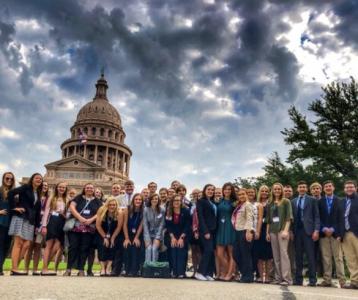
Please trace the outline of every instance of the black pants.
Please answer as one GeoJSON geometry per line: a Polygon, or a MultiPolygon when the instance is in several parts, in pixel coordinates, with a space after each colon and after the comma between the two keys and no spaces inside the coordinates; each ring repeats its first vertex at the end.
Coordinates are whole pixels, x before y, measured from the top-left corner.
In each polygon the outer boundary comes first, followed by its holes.
{"type": "Polygon", "coordinates": [[[305,253],[308,261],[309,277],[309,282],[313,284],[317,283],[316,272],[315,249],[314,241],[312,239],[311,235],[306,234],[305,230],[303,228],[297,230],[295,234],[294,244],[295,248],[295,255],[296,269],[295,280],[297,284],[303,284],[303,259],[305,253]]]}
{"type": "Polygon", "coordinates": [[[241,274],[241,279],[240,281],[249,283],[253,281],[252,250],[253,242],[248,242],[246,239],[246,230],[242,230],[240,231],[236,231],[236,241],[234,245],[234,258],[238,266],[238,268],[241,274]]]}
{"type": "Polygon", "coordinates": [[[8,253],[11,243],[11,236],[8,235],[8,231],[9,229],[8,227],[0,226],[0,272],[3,272],[3,265],[8,253]]]}
{"type": "Polygon", "coordinates": [[[215,265],[214,249],[215,245],[214,246],[215,241],[213,233],[210,233],[210,239],[205,239],[204,235],[200,234],[200,238],[202,246],[203,252],[202,250],[202,255],[198,270],[198,274],[199,273],[205,276],[213,276],[215,265]]]}
{"type": "Polygon", "coordinates": [[[186,241],[183,248],[175,247],[170,249],[172,266],[173,275],[176,276],[185,276],[187,261],[188,245],[186,241]]]}
{"type": "Polygon", "coordinates": [[[124,236],[122,231],[118,236],[116,240],[116,246],[115,250],[114,259],[112,266],[112,274],[116,276],[119,276],[121,273],[123,265],[123,252],[124,252],[123,248],[124,236]]]}
{"type": "MultiPolygon", "coordinates": [[[[141,266],[144,260],[144,244],[143,240],[141,240],[141,244],[138,248],[134,245],[129,245],[126,249],[124,248],[123,256],[126,275],[133,276],[138,276],[141,268],[141,266]]],[[[134,239],[134,234],[133,236],[129,236],[131,243],[132,243],[134,239]]]]}
{"type": "Polygon", "coordinates": [[[91,247],[94,239],[94,234],[90,233],[86,233],[68,232],[69,245],[68,258],[67,269],[71,269],[77,265],[78,270],[83,271],[91,247]]]}

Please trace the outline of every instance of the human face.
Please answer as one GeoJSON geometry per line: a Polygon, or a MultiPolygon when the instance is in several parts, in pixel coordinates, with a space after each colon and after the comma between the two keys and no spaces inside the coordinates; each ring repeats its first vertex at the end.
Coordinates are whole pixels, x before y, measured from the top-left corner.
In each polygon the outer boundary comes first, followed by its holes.
{"type": "Polygon", "coordinates": [[[247,192],[246,192],[250,202],[252,202],[256,201],[255,197],[256,199],[255,190],[253,189],[248,189],[247,192]]]}
{"type": "Polygon", "coordinates": [[[222,189],[220,188],[216,188],[215,191],[215,197],[214,195],[215,199],[221,199],[222,197],[222,189]]]}
{"type": "Polygon", "coordinates": [[[247,193],[244,191],[239,191],[238,194],[238,199],[240,203],[241,201],[241,203],[246,201],[247,199],[247,193]]]}
{"type": "Polygon", "coordinates": [[[134,190],[134,185],[132,184],[126,184],[125,186],[125,190],[126,194],[132,194],[134,190]]]}
{"type": "Polygon", "coordinates": [[[168,195],[166,190],[161,190],[159,193],[160,198],[161,202],[166,201],[168,195]]]}
{"type": "Polygon", "coordinates": [[[152,183],[148,185],[149,192],[150,194],[154,194],[156,192],[157,188],[157,184],[153,183],[152,183]]]}
{"type": "Polygon", "coordinates": [[[149,190],[146,188],[144,188],[141,193],[144,199],[148,199],[149,195],[149,190]]]}
{"type": "Polygon", "coordinates": [[[92,197],[94,194],[94,186],[91,184],[87,184],[85,187],[85,196],[90,197],[92,197]]]}
{"type": "Polygon", "coordinates": [[[212,198],[214,196],[215,190],[214,186],[208,186],[206,189],[205,193],[205,197],[208,198],[212,198]]]}
{"type": "Polygon", "coordinates": [[[177,196],[176,196],[173,201],[173,208],[180,208],[181,206],[181,198],[177,196]]]}
{"type": "Polygon", "coordinates": [[[293,191],[292,188],[288,187],[287,187],[285,188],[284,189],[284,197],[288,199],[291,199],[293,195],[293,191]]]}
{"type": "Polygon", "coordinates": [[[261,189],[260,194],[261,200],[267,200],[269,196],[269,189],[268,189],[265,187],[261,189]]]}
{"type": "Polygon", "coordinates": [[[66,191],[66,187],[67,187],[65,183],[60,183],[57,187],[57,192],[59,196],[63,196],[66,191]]]}
{"type": "Polygon", "coordinates": [[[112,196],[118,196],[120,193],[121,188],[120,187],[118,184],[114,184],[116,185],[113,185],[111,190],[112,196]]]}
{"type": "Polygon", "coordinates": [[[194,190],[191,195],[192,195],[192,199],[193,201],[197,201],[199,198],[199,191],[198,190],[194,190]]]}
{"type": "Polygon", "coordinates": [[[324,191],[325,195],[329,196],[333,195],[335,188],[333,184],[331,183],[326,183],[324,186],[324,191]]]}
{"type": "Polygon", "coordinates": [[[74,189],[70,190],[69,195],[70,199],[73,199],[76,195],[76,190],[72,190],[74,189]]]}
{"type": "Polygon", "coordinates": [[[37,188],[38,187],[42,184],[43,180],[42,176],[40,175],[35,175],[35,177],[33,179],[33,186],[37,188]]]}
{"type": "Polygon", "coordinates": [[[348,183],[350,184],[345,184],[344,189],[344,191],[347,196],[351,196],[356,192],[356,188],[354,184],[348,183]]]}
{"type": "Polygon", "coordinates": [[[42,192],[45,193],[48,191],[49,187],[47,182],[43,182],[42,192]]]}
{"type": "MultiPolygon", "coordinates": [[[[102,194],[101,190],[97,188],[95,191],[95,196],[97,199],[101,199],[102,198],[102,194]]],[[[113,191],[113,188],[112,189],[113,191]]]]}
{"type": "Polygon", "coordinates": [[[121,189],[119,194],[121,195],[125,195],[125,193],[126,193],[124,189],[121,189]]]}
{"type": "Polygon", "coordinates": [[[134,205],[137,209],[138,208],[143,204],[141,203],[143,202],[141,196],[138,195],[138,197],[137,195],[133,201],[134,201],[134,205]]]}
{"type": "Polygon", "coordinates": [[[305,184],[300,184],[299,186],[298,184],[297,191],[299,194],[299,195],[303,195],[307,193],[307,185],[305,184]]]}
{"type": "Polygon", "coordinates": [[[180,188],[178,191],[178,193],[182,198],[185,197],[186,193],[186,190],[184,188],[180,188]]]}
{"type": "Polygon", "coordinates": [[[282,187],[280,185],[276,184],[272,187],[273,196],[278,199],[282,196],[283,192],[282,187]]]}
{"type": "Polygon", "coordinates": [[[11,173],[6,173],[4,177],[4,183],[7,187],[11,187],[13,184],[14,178],[11,173]]]}
{"type": "Polygon", "coordinates": [[[110,201],[110,203],[108,205],[108,211],[112,213],[115,212],[117,206],[116,201],[110,201]]]}
{"type": "Polygon", "coordinates": [[[175,194],[175,190],[171,188],[169,189],[168,190],[168,198],[171,199],[173,198],[175,194]]]}
{"type": "Polygon", "coordinates": [[[230,199],[231,194],[232,190],[232,187],[228,185],[224,188],[223,193],[223,195],[225,199],[230,199]]]}
{"type": "Polygon", "coordinates": [[[202,191],[199,191],[198,195],[198,199],[200,199],[204,196],[203,195],[202,191]]]}
{"type": "Polygon", "coordinates": [[[316,185],[314,186],[310,189],[310,191],[312,196],[316,198],[320,198],[321,196],[321,194],[322,190],[320,186],[316,185]]]}
{"type": "Polygon", "coordinates": [[[171,188],[173,188],[175,190],[179,187],[180,183],[179,181],[176,181],[172,182],[171,188]]]}
{"type": "Polygon", "coordinates": [[[159,202],[159,198],[160,197],[156,196],[152,198],[151,203],[151,207],[153,208],[157,206],[159,202]]]}

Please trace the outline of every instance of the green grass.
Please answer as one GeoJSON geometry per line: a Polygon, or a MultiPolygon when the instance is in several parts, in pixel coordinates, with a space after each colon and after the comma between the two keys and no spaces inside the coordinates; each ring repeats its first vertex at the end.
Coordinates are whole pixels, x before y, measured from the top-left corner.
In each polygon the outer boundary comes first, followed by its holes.
{"type": "MultiPolygon", "coordinates": [[[[10,271],[11,269],[11,259],[6,259],[3,267],[4,271],[10,271]]],[[[66,264],[65,262],[61,262],[58,269],[59,271],[63,271],[66,270],[66,264]]],[[[96,262],[93,266],[93,271],[100,271],[100,265],[97,263],[96,262]]],[[[24,261],[22,261],[19,267],[19,270],[24,270],[24,261]]],[[[49,270],[54,270],[54,264],[52,261],[49,265],[49,270]]],[[[38,267],[39,272],[42,268],[42,266],[43,264],[41,260],[38,267]]],[[[30,270],[32,270],[32,268],[33,264],[31,260],[30,265],[30,270]]],[[[85,266],[85,271],[87,268],[87,266],[85,266]]]]}

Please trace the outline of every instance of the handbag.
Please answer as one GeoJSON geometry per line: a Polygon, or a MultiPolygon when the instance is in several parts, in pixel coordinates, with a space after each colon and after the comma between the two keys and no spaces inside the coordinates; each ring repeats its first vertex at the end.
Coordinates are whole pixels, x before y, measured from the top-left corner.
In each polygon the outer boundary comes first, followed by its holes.
{"type": "Polygon", "coordinates": [[[145,278],[170,278],[170,272],[169,263],[167,262],[154,262],[146,261],[143,266],[142,276],[145,278]]]}
{"type": "MultiPolygon", "coordinates": [[[[63,228],[63,231],[66,232],[72,231],[75,226],[77,220],[73,217],[71,218],[67,220],[66,220],[65,224],[63,228]]],[[[86,209],[89,204],[89,201],[81,211],[79,214],[81,215],[84,210],[86,209]]]]}

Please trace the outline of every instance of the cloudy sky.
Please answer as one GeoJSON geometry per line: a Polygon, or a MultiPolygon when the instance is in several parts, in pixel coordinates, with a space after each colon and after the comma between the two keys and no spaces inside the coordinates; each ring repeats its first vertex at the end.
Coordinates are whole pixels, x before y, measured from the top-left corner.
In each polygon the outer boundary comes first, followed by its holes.
{"type": "Polygon", "coordinates": [[[45,172],[43,164],[60,159],[60,144],[70,136],[69,128],[73,124],[79,108],[94,97],[94,86],[103,65],[110,88],[108,92],[111,103],[119,110],[127,136],[126,143],[132,148],[131,176],[140,188],[153,179],[165,187],[175,178],[186,183],[189,188],[201,187],[208,182],[220,185],[237,177],[260,175],[267,158],[275,150],[285,159],[287,152],[280,130],[291,125],[286,110],[293,104],[304,111],[308,103],[321,95],[320,86],[335,80],[346,80],[351,76],[358,77],[358,1],[302,1],[258,0],[236,1],[194,0],[141,0],[84,0],[80,1],[54,0],[1,0],[0,13],[0,171],[13,170],[18,177],[30,175],[34,171],[45,172]]]}

